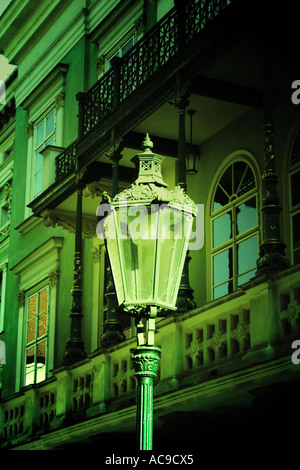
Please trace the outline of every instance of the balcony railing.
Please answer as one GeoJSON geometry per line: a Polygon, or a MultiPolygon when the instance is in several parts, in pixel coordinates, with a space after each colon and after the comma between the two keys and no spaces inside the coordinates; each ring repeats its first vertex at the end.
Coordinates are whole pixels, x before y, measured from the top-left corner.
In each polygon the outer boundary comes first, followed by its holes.
{"type": "MultiPolygon", "coordinates": [[[[236,292],[193,311],[180,318],[169,317],[157,323],[156,342],[162,351],[159,373],[159,379],[155,388],[155,396],[166,397],[163,407],[168,406],[168,393],[176,393],[176,389],[200,385],[197,393],[201,394],[202,386],[217,377],[219,385],[223,377],[227,384],[232,373],[236,384],[236,371],[243,384],[248,373],[252,376],[252,365],[256,366],[260,363],[266,374],[270,363],[270,373],[278,374],[278,367],[272,367],[277,360],[285,375],[295,366],[291,361],[292,350],[291,346],[294,339],[299,339],[300,327],[300,270],[292,266],[288,273],[284,273],[271,281],[254,281],[245,286],[244,291],[236,292]]],[[[62,368],[54,371],[53,377],[35,386],[28,386],[10,399],[2,400],[0,412],[0,423],[2,446],[20,444],[47,434],[49,430],[54,431],[70,424],[80,423],[83,430],[83,421],[103,416],[122,408],[131,407],[136,395],[134,372],[130,351],[135,344],[135,337],[108,351],[92,353],[84,362],[73,368],[62,368]]]]}
{"type": "MultiPolygon", "coordinates": [[[[209,24],[230,4],[232,0],[188,0],[180,13],[175,7],[164,17],[129,51],[120,59],[116,60],[112,68],[101,77],[84,96],[81,105],[82,136],[85,136],[101,122],[118,104],[123,102],[145,83],[148,79],[158,72],[173,58],[177,55],[181,48],[185,47],[200,34],[203,29],[209,24]]],[[[56,176],[58,180],[74,171],[76,166],[76,145],[73,143],[61,154],[56,157],[56,176]]]]}

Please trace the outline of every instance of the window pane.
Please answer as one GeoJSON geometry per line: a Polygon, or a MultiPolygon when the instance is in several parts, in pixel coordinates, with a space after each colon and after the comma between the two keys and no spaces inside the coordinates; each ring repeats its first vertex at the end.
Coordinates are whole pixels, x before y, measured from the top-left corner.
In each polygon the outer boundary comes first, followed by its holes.
{"type": "Polygon", "coordinates": [[[9,220],[9,215],[8,208],[4,206],[4,207],[1,208],[0,219],[0,225],[1,227],[6,224],[9,220]]]}
{"type": "Polygon", "coordinates": [[[225,172],[222,177],[219,184],[221,184],[220,185],[228,195],[229,197],[233,194],[232,187],[232,164],[225,172]]]}
{"type": "Polygon", "coordinates": [[[229,287],[229,282],[227,282],[215,288],[214,289],[214,293],[213,298],[216,299],[217,299],[223,296],[228,294],[230,292],[229,287]]]}
{"type": "Polygon", "coordinates": [[[238,277],[238,287],[247,282],[253,277],[254,277],[255,273],[255,269],[251,271],[238,277]]]}
{"type": "Polygon", "coordinates": [[[28,303],[28,318],[29,320],[35,316],[36,315],[37,307],[37,295],[33,295],[35,296],[30,297],[28,303]]]}
{"type": "Polygon", "coordinates": [[[47,310],[48,298],[48,290],[47,288],[40,291],[39,296],[39,313],[41,313],[47,310]]]}
{"type": "Polygon", "coordinates": [[[37,153],[36,156],[36,162],[35,171],[36,173],[41,169],[43,168],[43,156],[39,153],[37,153]]]}
{"type": "Polygon", "coordinates": [[[44,121],[39,125],[37,127],[37,131],[36,146],[38,147],[44,140],[44,131],[45,127],[44,125],[44,121]]]}
{"type": "Polygon", "coordinates": [[[229,202],[229,198],[225,193],[220,186],[218,186],[216,191],[213,209],[214,212],[223,207],[229,202]]]}
{"type": "Polygon", "coordinates": [[[237,194],[241,182],[244,177],[245,172],[247,167],[247,165],[245,162],[239,161],[240,162],[235,162],[233,166],[234,189],[233,193],[237,194]]]}
{"type": "Polygon", "coordinates": [[[300,170],[292,175],[291,176],[291,192],[292,206],[296,206],[295,205],[300,203],[299,181],[300,174],[300,170]]]}
{"type": "Polygon", "coordinates": [[[300,246],[300,213],[296,213],[298,214],[293,215],[292,219],[293,235],[293,249],[299,248],[300,246]]]}
{"type": "Polygon", "coordinates": [[[237,218],[237,235],[242,233],[256,226],[257,224],[257,215],[256,202],[256,198],[254,197],[244,203],[239,205],[236,210],[237,218]]]}
{"type": "Polygon", "coordinates": [[[38,318],[38,337],[40,337],[46,334],[47,330],[47,312],[43,312],[45,313],[40,314],[38,318]]]}
{"type": "Polygon", "coordinates": [[[42,381],[45,380],[46,376],[46,365],[45,367],[46,361],[46,340],[37,345],[37,359],[36,363],[37,373],[36,381],[37,383],[42,381]]]}
{"type": "Polygon", "coordinates": [[[50,138],[52,139],[49,139],[46,143],[46,145],[54,145],[54,137],[54,136],[50,138]]]}
{"type": "Polygon", "coordinates": [[[109,63],[109,70],[112,66],[112,59],[116,57],[119,57],[120,55],[119,51],[118,51],[110,58],[109,63]]]}
{"type": "Polygon", "coordinates": [[[40,192],[41,194],[42,188],[42,184],[43,174],[41,170],[35,175],[35,196],[37,196],[40,192]]]}
{"type": "Polygon", "coordinates": [[[255,235],[241,242],[237,245],[238,261],[238,274],[241,274],[249,270],[254,268],[256,266],[256,262],[258,255],[258,248],[257,235],[255,235]]]}
{"type": "Polygon", "coordinates": [[[300,264],[300,250],[297,250],[293,252],[293,260],[294,264],[300,264]]]}
{"type": "Polygon", "coordinates": [[[225,281],[226,281],[232,277],[233,271],[232,248],[230,248],[214,256],[213,263],[214,276],[214,280],[213,284],[215,285],[220,284],[225,281]]]}
{"type": "Polygon", "coordinates": [[[36,318],[34,318],[28,322],[27,343],[28,344],[35,340],[36,330],[36,318]]]}
{"type": "Polygon", "coordinates": [[[232,224],[232,212],[230,211],[213,220],[213,246],[215,247],[229,240],[232,236],[232,230],[231,232],[232,224]]]}
{"type": "Polygon", "coordinates": [[[248,166],[246,171],[241,180],[237,190],[237,196],[239,197],[254,188],[255,188],[256,184],[254,175],[252,171],[249,166],[248,166]]]}
{"type": "Polygon", "coordinates": [[[122,56],[128,52],[133,46],[133,38],[131,38],[122,48],[122,56]]]}
{"type": "Polygon", "coordinates": [[[46,119],[46,137],[48,137],[53,131],[54,133],[54,110],[46,119]]]}
{"type": "Polygon", "coordinates": [[[25,385],[33,384],[34,382],[34,352],[35,348],[34,347],[30,347],[32,348],[27,349],[26,353],[26,357],[25,378],[25,385]]]}

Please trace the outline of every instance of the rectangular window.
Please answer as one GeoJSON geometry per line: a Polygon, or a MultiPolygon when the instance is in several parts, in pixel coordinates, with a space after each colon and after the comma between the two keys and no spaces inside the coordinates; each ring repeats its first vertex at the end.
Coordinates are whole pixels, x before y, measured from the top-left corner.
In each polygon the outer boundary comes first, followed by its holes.
{"type": "Polygon", "coordinates": [[[47,357],[48,335],[48,324],[49,290],[47,286],[27,298],[26,307],[27,322],[25,356],[25,385],[37,383],[46,379],[47,371],[47,357]]]}
{"type": "Polygon", "coordinates": [[[118,57],[121,58],[133,47],[134,43],[134,36],[133,36],[127,40],[123,41],[120,44],[112,53],[107,55],[106,66],[106,71],[107,71],[112,67],[112,63],[111,62],[114,57],[118,57]]]}
{"type": "Polygon", "coordinates": [[[35,142],[34,165],[34,197],[36,197],[42,192],[43,188],[43,157],[40,152],[48,145],[55,145],[55,118],[56,120],[55,110],[53,110],[46,115],[40,120],[35,124],[35,142]]]}
{"type": "Polygon", "coordinates": [[[0,271],[0,334],[3,330],[4,324],[4,317],[3,313],[4,309],[4,300],[3,283],[4,285],[3,278],[3,273],[4,272],[0,271]]]}
{"type": "Polygon", "coordinates": [[[0,332],[1,334],[4,330],[4,321],[5,307],[6,289],[7,269],[7,262],[4,262],[0,268],[0,332]]]}

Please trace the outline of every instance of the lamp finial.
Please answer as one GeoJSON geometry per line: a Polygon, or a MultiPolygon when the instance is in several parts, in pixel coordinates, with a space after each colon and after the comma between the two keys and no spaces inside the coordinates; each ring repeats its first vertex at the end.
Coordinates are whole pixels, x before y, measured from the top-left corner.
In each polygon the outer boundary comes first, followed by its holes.
{"type": "Polygon", "coordinates": [[[152,150],[153,146],[153,142],[150,140],[149,133],[146,133],[146,136],[143,142],[142,143],[142,150],[144,151],[148,149],[152,150]]]}

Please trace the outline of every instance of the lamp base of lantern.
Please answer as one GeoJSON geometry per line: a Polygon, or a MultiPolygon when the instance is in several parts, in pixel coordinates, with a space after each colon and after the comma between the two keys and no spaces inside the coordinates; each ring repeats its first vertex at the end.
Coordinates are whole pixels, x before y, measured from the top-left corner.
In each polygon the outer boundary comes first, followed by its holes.
{"type": "Polygon", "coordinates": [[[156,377],[156,373],[160,358],[161,349],[153,346],[142,345],[131,350],[132,358],[135,368],[135,376],[137,383],[137,415],[136,422],[137,444],[139,450],[152,450],[153,442],[153,382],[156,377]]]}

